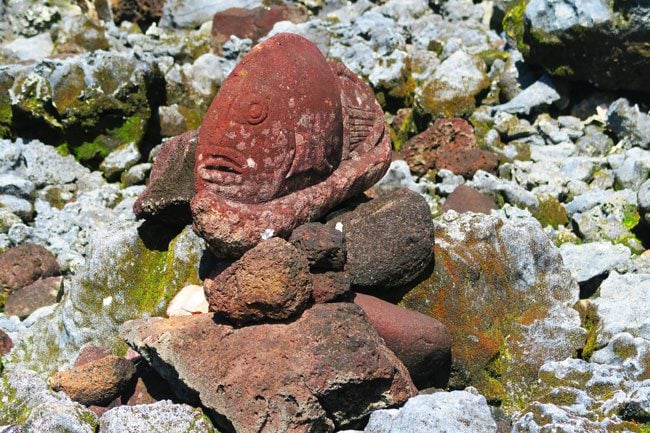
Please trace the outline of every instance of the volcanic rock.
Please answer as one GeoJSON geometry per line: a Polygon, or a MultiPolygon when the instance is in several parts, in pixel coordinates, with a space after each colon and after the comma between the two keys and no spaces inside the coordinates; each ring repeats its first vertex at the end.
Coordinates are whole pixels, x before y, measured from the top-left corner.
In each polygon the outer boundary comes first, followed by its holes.
{"type": "Polygon", "coordinates": [[[315,45],[298,35],[281,33],[254,47],[225,81],[204,118],[199,134],[195,170],[195,189],[197,193],[191,203],[195,229],[207,242],[213,253],[219,257],[237,257],[264,239],[273,236],[288,237],[293,229],[306,222],[318,219],[338,203],[363,191],[380,179],[389,166],[390,140],[385,131],[383,113],[370,88],[357,76],[340,63],[328,63],[315,45]]]}
{"type": "Polygon", "coordinates": [[[12,340],[1,328],[0,330],[0,356],[3,356],[8,353],[12,349],[14,345],[12,340]]]}
{"type": "Polygon", "coordinates": [[[60,291],[61,291],[63,277],[57,276],[38,279],[33,283],[15,290],[8,294],[6,300],[4,310],[5,315],[10,316],[15,315],[21,317],[26,317],[39,308],[56,303],[60,291]]]}
{"type": "Polygon", "coordinates": [[[490,214],[492,209],[498,209],[497,205],[492,198],[473,189],[464,185],[459,185],[447,198],[440,211],[442,214],[449,210],[453,210],[459,213],[472,212],[490,214]]]}
{"type": "Polygon", "coordinates": [[[41,246],[29,243],[25,243],[9,249],[0,255],[0,290],[7,293],[30,284],[41,278],[59,275],[59,266],[53,254],[41,246]]]}
{"type": "Polygon", "coordinates": [[[328,221],[328,225],[335,226],[340,223],[345,237],[347,249],[347,267],[353,287],[361,291],[392,289],[405,286],[420,277],[431,263],[433,256],[433,222],[429,207],[421,195],[406,189],[398,189],[366,203],[361,204],[353,211],[341,214],[328,221]]]}
{"type": "Polygon", "coordinates": [[[68,370],[56,373],[50,380],[50,386],[56,391],[63,391],[73,400],[85,405],[94,405],[103,406],[107,405],[125,391],[134,376],[136,369],[131,361],[113,355],[109,355],[98,360],[91,361],[68,370]]]}
{"type": "Polygon", "coordinates": [[[191,223],[191,214],[189,203],[194,194],[194,180],[193,169],[197,143],[198,131],[189,131],[181,135],[172,138],[164,142],[154,162],[146,189],[137,200],[134,206],[136,216],[150,220],[161,221],[174,226],[183,226],[191,223]]]}
{"type": "Polygon", "coordinates": [[[355,294],[354,303],[362,308],[371,324],[384,340],[386,344],[404,364],[407,368],[415,385],[420,389],[432,387],[445,388],[449,377],[451,362],[451,335],[443,324],[432,317],[400,307],[372,296],[361,294],[355,294]]]}
{"type": "Polygon", "coordinates": [[[162,376],[170,382],[180,397],[194,404],[201,403],[221,429],[240,433],[299,432],[329,432],[357,425],[373,410],[401,404],[416,392],[405,367],[386,346],[356,305],[349,303],[318,304],[307,310],[294,323],[266,324],[236,328],[216,322],[212,314],[204,314],[166,319],[152,318],[128,322],[122,326],[122,334],[129,344],[141,351],[162,376]]]}
{"type": "Polygon", "coordinates": [[[317,303],[321,303],[342,301],[346,300],[352,296],[352,292],[350,290],[350,280],[348,272],[326,272],[322,273],[312,274],[313,289],[312,289],[314,301],[317,303]]]}
{"type": "Polygon", "coordinates": [[[221,273],[205,279],[204,286],[210,310],[234,323],[242,324],[267,320],[283,320],[299,314],[307,305],[311,298],[312,283],[307,260],[292,244],[279,238],[273,238],[259,244],[221,273]]]}
{"type": "Polygon", "coordinates": [[[346,255],[344,239],[343,233],[332,227],[327,226],[320,223],[306,223],[294,230],[289,240],[298,249],[307,257],[311,271],[339,271],[343,269],[346,259],[346,255]]]}

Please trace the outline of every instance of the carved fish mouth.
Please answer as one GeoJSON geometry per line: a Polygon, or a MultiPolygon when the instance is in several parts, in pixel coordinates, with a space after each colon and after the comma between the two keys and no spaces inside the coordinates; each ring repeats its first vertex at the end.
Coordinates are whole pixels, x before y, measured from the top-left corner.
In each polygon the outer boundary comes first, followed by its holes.
{"type": "Polygon", "coordinates": [[[236,174],[243,174],[243,173],[247,167],[245,164],[246,159],[244,155],[231,148],[223,147],[214,147],[210,149],[209,154],[204,154],[203,165],[204,170],[236,174]]]}

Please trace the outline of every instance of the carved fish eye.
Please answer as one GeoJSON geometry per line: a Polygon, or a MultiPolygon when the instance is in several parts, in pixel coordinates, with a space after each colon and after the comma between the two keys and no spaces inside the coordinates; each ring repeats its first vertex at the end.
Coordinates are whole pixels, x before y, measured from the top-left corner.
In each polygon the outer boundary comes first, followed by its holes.
{"type": "Polygon", "coordinates": [[[239,105],[244,118],[246,122],[252,125],[256,125],[264,121],[268,114],[268,104],[267,99],[260,95],[246,95],[239,105]]]}

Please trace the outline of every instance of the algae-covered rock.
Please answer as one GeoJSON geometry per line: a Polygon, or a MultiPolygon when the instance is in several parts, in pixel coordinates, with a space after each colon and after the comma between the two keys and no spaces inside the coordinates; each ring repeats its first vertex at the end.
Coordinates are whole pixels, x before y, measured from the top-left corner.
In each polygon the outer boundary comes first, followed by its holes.
{"type": "Polygon", "coordinates": [[[593,0],[517,0],[512,3],[504,18],[504,27],[508,35],[514,39],[527,61],[541,65],[551,74],[572,79],[587,80],[604,89],[621,89],[641,91],[650,91],[650,86],[645,76],[650,67],[650,54],[647,35],[650,30],[648,15],[650,7],[647,2],[640,2],[593,0]]]}
{"type": "Polygon", "coordinates": [[[449,210],[435,225],[434,271],[430,277],[405,295],[402,301],[403,306],[428,314],[439,320],[449,328],[452,336],[452,370],[451,387],[473,385],[492,402],[500,401],[508,409],[520,407],[530,400],[537,386],[537,371],[546,360],[559,360],[574,355],[583,344],[585,334],[576,311],[570,308],[578,299],[578,286],[564,266],[559,252],[552,244],[537,221],[529,216],[505,221],[495,215],[471,214],[459,215],[449,210]]]}
{"type": "Polygon", "coordinates": [[[21,362],[30,368],[46,374],[69,364],[74,358],[78,349],[85,343],[92,342],[96,345],[109,348],[116,354],[124,353],[126,346],[117,335],[118,327],[127,320],[164,314],[167,304],[179,290],[188,284],[198,283],[198,266],[202,256],[204,247],[203,241],[188,228],[169,241],[165,239],[165,231],[151,232],[149,228],[130,221],[119,221],[94,233],[90,242],[88,256],[84,265],[64,286],[64,295],[60,303],[52,312],[19,335],[19,339],[7,362],[12,363],[21,362]]]}

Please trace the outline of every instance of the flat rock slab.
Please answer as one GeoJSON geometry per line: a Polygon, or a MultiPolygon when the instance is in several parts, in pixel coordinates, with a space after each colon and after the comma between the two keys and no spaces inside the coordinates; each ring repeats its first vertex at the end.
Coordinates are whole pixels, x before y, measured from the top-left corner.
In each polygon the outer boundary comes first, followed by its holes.
{"type": "Polygon", "coordinates": [[[215,322],[213,314],[206,314],[169,318],[151,318],[127,322],[122,329],[122,335],[128,343],[139,350],[165,379],[169,381],[177,394],[190,403],[201,403],[221,430],[242,433],[289,432],[327,432],[358,425],[372,410],[400,405],[417,392],[405,367],[387,347],[365,317],[360,308],[351,303],[316,304],[293,323],[268,324],[236,328],[215,322]]]}

